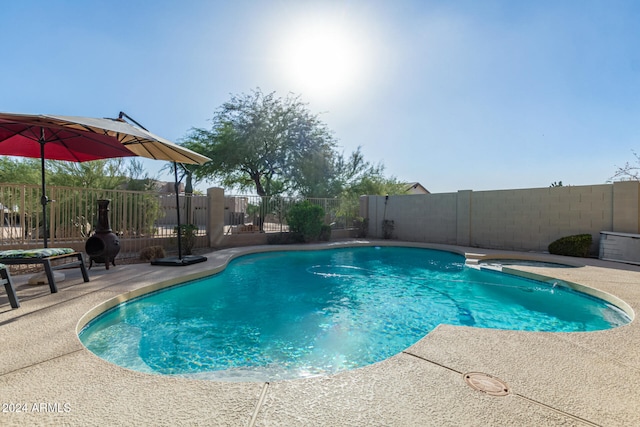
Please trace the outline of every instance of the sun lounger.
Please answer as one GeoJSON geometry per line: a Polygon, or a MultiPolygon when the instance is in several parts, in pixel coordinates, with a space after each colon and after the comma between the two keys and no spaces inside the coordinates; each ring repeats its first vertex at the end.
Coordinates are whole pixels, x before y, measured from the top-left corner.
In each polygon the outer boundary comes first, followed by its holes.
{"type": "Polygon", "coordinates": [[[0,263],[0,284],[3,284],[6,290],[9,300],[10,304],[12,308],[18,308],[20,305],[17,298],[15,291],[10,273],[6,266],[0,263]]]}
{"type": "Polygon", "coordinates": [[[84,282],[89,282],[89,278],[85,263],[83,253],[77,252],[70,248],[47,248],[44,249],[10,250],[0,251],[0,262],[8,265],[35,264],[39,264],[43,265],[51,292],[56,294],[57,290],[53,271],[58,269],[80,267],[83,276],[84,282]],[[65,260],[65,263],[57,263],[53,266],[52,261],[58,261],[65,260]]]}

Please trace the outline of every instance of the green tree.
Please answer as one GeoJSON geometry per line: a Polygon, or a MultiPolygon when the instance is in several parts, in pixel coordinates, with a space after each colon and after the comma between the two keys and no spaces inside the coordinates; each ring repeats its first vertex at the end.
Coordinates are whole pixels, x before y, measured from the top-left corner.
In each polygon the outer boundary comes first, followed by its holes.
{"type": "Polygon", "coordinates": [[[336,154],[333,150],[311,152],[308,155],[297,160],[295,169],[291,171],[291,177],[292,181],[291,185],[293,192],[305,197],[334,197],[342,191],[341,173],[340,169],[341,165],[341,157],[336,154]]]}
{"type": "Polygon", "coordinates": [[[156,179],[148,174],[141,161],[135,158],[129,159],[129,160],[129,161],[125,170],[124,183],[119,185],[127,190],[136,191],[145,191],[152,190],[154,187],[156,179]]]}
{"type": "Polygon", "coordinates": [[[384,174],[384,165],[380,164],[373,165],[365,160],[360,147],[356,151],[352,153],[348,159],[341,158],[337,170],[340,172],[338,176],[340,191],[340,196],[348,198],[355,197],[362,195],[371,195],[402,194],[406,192],[406,185],[397,181],[395,177],[386,177],[384,174]]]}
{"type": "MultiPolygon", "coordinates": [[[[97,160],[83,163],[47,160],[45,170],[47,184],[60,186],[105,189],[112,189],[121,188],[129,190],[149,190],[155,180],[149,176],[141,162],[135,158],[128,159],[116,158],[117,159],[97,160]]],[[[22,158],[15,158],[3,156],[0,159],[0,182],[5,183],[28,184],[41,184],[41,163],[40,159],[22,158]]]]}
{"type": "Polygon", "coordinates": [[[53,185],[73,187],[92,188],[112,189],[116,188],[124,183],[126,179],[122,172],[124,160],[120,158],[116,159],[98,160],[87,162],[48,161],[46,173],[47,173],[47,185],[53,185]]]}
{"type": "Polygon", "coordinates": [[[307,106],[297,96],[289,95],[285,98],[277,98],[274,93],[263,94],[259,88],[250,93],[234,96],[215,113],[211,130],[192,129],[183,142],[185,146],[211,158],[211,161],[195,170],[196,178],[219,179],[223,185],[244,190],[253,188],[260,197],[295,192],[303,185],[300,177],[313,176],[321,177],[331,172],[332,158],[335,152],[335,141],[327,126],[308,110],[307,106]]]}
{"type": "Polygon", "coordinates": [[[293,194],[309,197],[341,197],[345,195],[378,194],[400,194],[402,186],[393,178],[384,177],[384,168],[381,164],[373,165],[365,160],[360,147],[348,156],[337,152],[335,139],[325,124],[296,96],[290,95],[285,98],[277,98],[274,93],[266,94],[257,89],[251,93],[234,96],[215,113],[211,130],[193,128],[182,142],[186,147],[210,157],[212,161],[192,171],[197,178],[218,180],[222,185],[243,190],[254,189],[259,196],[270,196],[282,194],[293,194]]]}
{"type": "Polygon", "coordinates": [[[134,191],[146,191],[152,189],[155,180],[146,172],[141,161],[135,158],[126,159],[121,158],[98,160],[86,162],[47,161],[47,184],[63,186],[102,189],[122,189],[134,191]]]}
{"type": "Polygon", "coordinates": [[[39,184],[41,181],[41,164],[39,159],[20,159],[4,156],[0,156],[0,183],[27,184],[39,184]]]}

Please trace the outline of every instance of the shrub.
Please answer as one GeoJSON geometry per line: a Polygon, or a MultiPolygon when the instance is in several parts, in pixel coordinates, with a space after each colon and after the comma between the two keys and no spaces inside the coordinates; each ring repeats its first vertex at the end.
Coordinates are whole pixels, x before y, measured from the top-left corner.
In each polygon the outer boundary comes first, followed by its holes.
{"type": "Polygon", "coordinates": [[[150,261],[154,259],[163,258],[166,256],[164,248],[161,246],[148,246],[150,247],[143,248],[140,252],[139,258],[143,261],[150,261]]]}
{"type": "Polygon", "coordinates": [[[392,220],[388,220],[384,219],[382,224],[383,238],[386,239],[391,239],[393,234],[394,228],[394,221],[392,220]]]}
{"type": "Polygon", "coordinates": [[[592,243],[592,234],[580,234],[578,235],[566,236],[551,243],[548,247],[549,253],[558,255],[562,255],[580,257],[587,257],[592,243]]]}
{"type": "Polygon", "coordinates": [[[331,235],[331,226],[327,225],[322,225],[320,231],[319,240],[324,241],[330,241],[331,235]]]}
{"type": "Polygon", "coordinates": [[[318,240],[322,231],[324,212],[321,206],[313,204],[308,201],[305,201],[292,205],[287,214],[287,219],[291,233],[299,234],[304,242],[308,242],[318,240]]]}
{"type": "Polygon", "coordinates": [[[279,244],[286,244],[303,243],[302,236],[296,233],[270,233],[267,237],[267,243],[272,245],[279,244]]]}
{"type": "MultiPolygon", "coordinates": [[[[195,244],[198,230],[198,226],[191,224],[180,224],[181,234],[181,243],[184,250],[184,254],[188,255],[192,255],[192,250],[195,244]]],[[[178,235],[178,225],[174,229],[174,233],[178,235]]]]}
{"type": "Polygon", "coordinates": [[[368,225],[369,219],[367,218],[359,217],[353,221],[354,226],[357,230],[357,236],[355,237],[362,238],[366,238],[368,233],[368,225]]]}

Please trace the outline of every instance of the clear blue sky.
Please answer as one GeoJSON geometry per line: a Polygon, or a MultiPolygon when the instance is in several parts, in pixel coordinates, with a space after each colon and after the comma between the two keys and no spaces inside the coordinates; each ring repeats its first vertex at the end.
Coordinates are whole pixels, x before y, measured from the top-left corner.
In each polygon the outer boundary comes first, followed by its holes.
{"type": "MultiPolygon", "coordinates": [[[[377,0],[336,1],[94,0],[89,1],[23,0],[3,1],[0,9],[2,49],[0,111],[107,117],[124,111],[155,133],[178,142],[193,127],[207,127],[214,111],[233,94],[247,93],[255,87],[284,96],[289,92],[302,95],[302,100],[329,125],[346,154],[361,146],[366,159],[386,165],[386,173],[404,181],[419,181],[432,192],[546,187],[556,180],[571,185],[604,184],[640,147],[640,1],[570,0],[439,1],[377,0]]],[[[154,175],[165,163],[149,160],[145,163],[154,175]]]]}

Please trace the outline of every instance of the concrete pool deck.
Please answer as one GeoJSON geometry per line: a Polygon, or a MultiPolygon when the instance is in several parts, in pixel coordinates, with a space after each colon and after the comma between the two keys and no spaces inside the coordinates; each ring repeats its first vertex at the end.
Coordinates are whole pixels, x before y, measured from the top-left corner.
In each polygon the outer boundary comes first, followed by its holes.
{"type": "MultiPolygon", "coordinates": [[[[441,325],[415,345],[383,362],[330,376],[268,383],[228,383],[159,376],[130,371],[102,360],[83,347],[75,333],[79,320],[92,308],[116,296],[152,284],[200,274],[219,268],[234,256],[265,248],[270,251],[279,247],[223,249],[207,254],[208,262],[185,267],[163,267],[146,264],[119,265],[106,271],[102,265],[90,269],[90,283],[84,283],[79,271],[64,269],[67,279],[59,284],[59,293],[50,295],[48,286],[26,285],[28,276],[14,276],[21,308],[11,310],[4,288],[0,294],[0,426],[72,425],[111,425],[332,426],[392,425],[397,426],[453,426],[522,425],[542,426],[640,426],[640,323],[636,319],[628,325],[611,330],[583,333],[542,333],[506,331],[441,325]],[[506,382],[507,395],[497,397],[470,387],[465,380],[465,373],[481,372],[506,382]]],[[[624,300],[636,313],[640,313],[640,266],[589,259],[564,258],[536,254],[405,243],[409,245],[473,253],[476,258],[484,254],[585,264],[577,268],[523,265],[511,268],[593,287],[624,300]]],[[[345,242],[303,247],[344,246],[345,242]]]]}

